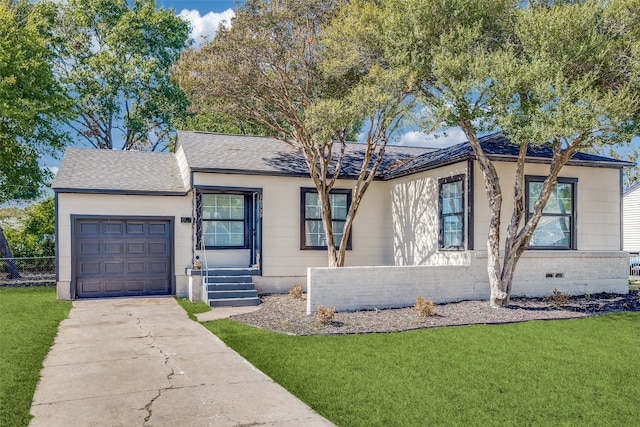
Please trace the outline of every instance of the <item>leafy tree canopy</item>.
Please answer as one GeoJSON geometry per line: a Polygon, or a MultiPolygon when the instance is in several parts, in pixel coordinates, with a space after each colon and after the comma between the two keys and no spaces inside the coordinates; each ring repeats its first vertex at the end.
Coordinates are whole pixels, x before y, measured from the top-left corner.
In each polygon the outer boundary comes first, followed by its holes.
{"type": "Polygon", "coordinates": [[[50,177],[48,171],[41,169],[37,162],[42,154],[54,155],[64,146],[64,135],[60,130],[60,122],[67,117],[69,103],[54,76],[51,65],[52,56],[50,40],[42,30],[44,23],[35,9],[24,2],[13,4],[7,0],[0,0],[0,84],[0,203],[13,199],[29,199],[37,196],[43,183],[50,177]]]}
{"type": "Polygon", "coordinates": [[[83,140],[97,148],[163,150],[172,147],[173,120],[184,113],[188,102],[183,93],[170,79],[168,71],[188,42],[189,24],[173,14],[173,10],[157,9],[154,0],[71,0],[58,4],[59,12],[53,32],[62,45],[58,53],[57,72],[66,91],[73,97],[76,118],[70,125],[83,140]]]}
{"type": "Polygon", "coordinates": [[[7,239],[14,256],[19,257],[47,256],[51,256],[55,255],[55,244],[53,238],[55,231],[54,220],[55,216],[54,211],[54,200],[52,196],[40,202],[25,208],[19,223],[16,227],[9,227],[5,230],[7,239]]]}

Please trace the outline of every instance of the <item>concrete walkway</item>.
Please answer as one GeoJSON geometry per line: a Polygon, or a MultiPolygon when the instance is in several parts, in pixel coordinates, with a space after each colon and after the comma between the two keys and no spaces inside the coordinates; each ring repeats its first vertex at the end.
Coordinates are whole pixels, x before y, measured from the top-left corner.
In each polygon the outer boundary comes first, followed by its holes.
{"type": "Polygon", "coordinates": [[[55,342],[46,358],[32,404],[31,413],[35,417],[29,426],[190,426],[229,426],[252,425],[285,426],[332,426],[329,422],[255,368],[202,326],[191,320],[173,298],[126,298],[121,299],[87,300],[74,301],[69,318],[61,323],[55,342]]]}

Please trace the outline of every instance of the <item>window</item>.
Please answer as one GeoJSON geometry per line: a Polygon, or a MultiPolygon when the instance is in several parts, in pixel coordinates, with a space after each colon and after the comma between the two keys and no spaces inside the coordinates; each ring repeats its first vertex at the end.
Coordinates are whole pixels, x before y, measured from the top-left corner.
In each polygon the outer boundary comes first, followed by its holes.
{"type": "MultiPolygon", "coordinates": [[[[307,188],[301,188],[301,249],[327,249],[326,237],[322,221],[321,210],[318,193],[315,189],[307,188]]],[[[336,189],[331,191],[329,196],[331,207],[334,242],[338,247],[342,238],[347,214],[351,201],[351,190],[336,189]]],[[[351,250],[351,235],[349,237],[346,249],[351,250]]]]}
{"type": "Polygon", "coordinates": [[[445,178],[439,180],[439,248],[449,250],[464,250],[464,174],[451,177],[445,178]]]}
{"type": "MultiPolygon", "coordinates": [[[[557,182],[543,211],[542,216],[531,239],[530,248],[543,249],[576,249],[575,238],[576,234],[575,230],[576,218],[575,205],[577,178],[558,178],[557,182]]],[[[534,206],[540,195],[545,177],[526,176],[526,190],[527,219],[532,215],[534,206]]]]}
{"type": "Polygon", "coordinates": [[[205,247],[209,249],[242,248],[247,248],[246,227],[247,212],[246,205],[245,196],[241,194],[201,194],[201,207],[200,211],[201,229],[200,233],[205,247]]]}

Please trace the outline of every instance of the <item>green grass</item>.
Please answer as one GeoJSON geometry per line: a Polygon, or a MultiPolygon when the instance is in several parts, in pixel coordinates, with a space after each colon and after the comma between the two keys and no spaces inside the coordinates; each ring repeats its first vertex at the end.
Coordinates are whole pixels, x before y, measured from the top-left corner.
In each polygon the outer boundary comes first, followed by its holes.
{"type": "Polygon", "coordinates": [[[344,336],[316,336],[298,337],[264,331],[227,319],[203,324],[257,367],[324,416],[339,426],[484,426],[525,425],[548,426],[607,426],[637,425],[640,406],[640,370],[638,363],[640,313],[620,313],[584,319],[555,321],[540,321],[503,325],[481,325],[421,330],[401,333],[344,336]]]}
{"type": "Polygon", "coordinates": [[[176,300],[182,307],[187,313],[190,319],[197,321],[195,314],[197,314],[210,311],[212,309],[204,302],[192,302],[187,298],[176,297],[176,300]]]}
{"type": "Polygon", "coordinates": [[[30,408],[34,392],[38,381],[42,363],[57,332],[58,324],[67,317],[71,306],[70,302],[56,301],[56,290],[52,287],[30,287],[28,288],[0,288],[0,426],[27,426],[31,418],[30,408]]]}

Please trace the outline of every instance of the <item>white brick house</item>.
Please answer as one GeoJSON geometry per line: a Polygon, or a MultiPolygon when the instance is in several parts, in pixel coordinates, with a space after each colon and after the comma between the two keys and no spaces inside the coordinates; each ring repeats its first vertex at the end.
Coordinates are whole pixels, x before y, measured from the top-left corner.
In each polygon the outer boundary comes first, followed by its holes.
{"type": "MultiPolygon", "coordinates": [[[[326,253],[314,190],[301,155],[279,141],[267,138],[179,131],[175,153],[125,152],[68,148],[53,185],[56,200],[58,296],[64,299],[134,295],[173,294],[201,298],[199,276],[191,269],[195,261],[204,262],[207,269],[219,269],[226,278],[242,271],[259,292],[286,292],[292,285],[307,283],[308,268],[326,266],[326,253]]],[[[392,284],[393,277],[407,274],[394,267],[418,266],[411,275],[411,301],[420,287],[431,286],[440,299],[487,298],[486,247],[489,213],[482,176],[468,143],[441,150],[388,146],[383,165],[364,198],[353,225],[346,263],[351,267],[380,267],[384,273],[385,291],[370,283],[369,292],[395,306],[410,298],[392,284]],[[429,265],[465,268],[465,273],[433,282],[429,265]]],[[[626,258],[622,248],[620,170],[629,163],[578,153],[563,170],[557,188],[528,251],[517,270],[513,294],[545,294],[555,286],[572,292],[625,291],[627,271],[619,265],[626,258]]],[[[484,149],[494,161],[504,185],[504,213],[508,215],[517,149],[498,133],[481,139],[484,149]]],[[[333,197],[337,229],[348,204],[361,144],[349,144],[345,163],[333,197]]],[[[527,200],[533,200],[548,167],[549,152],[539,150],[529,153],[527,168],[527,200]]]]}

